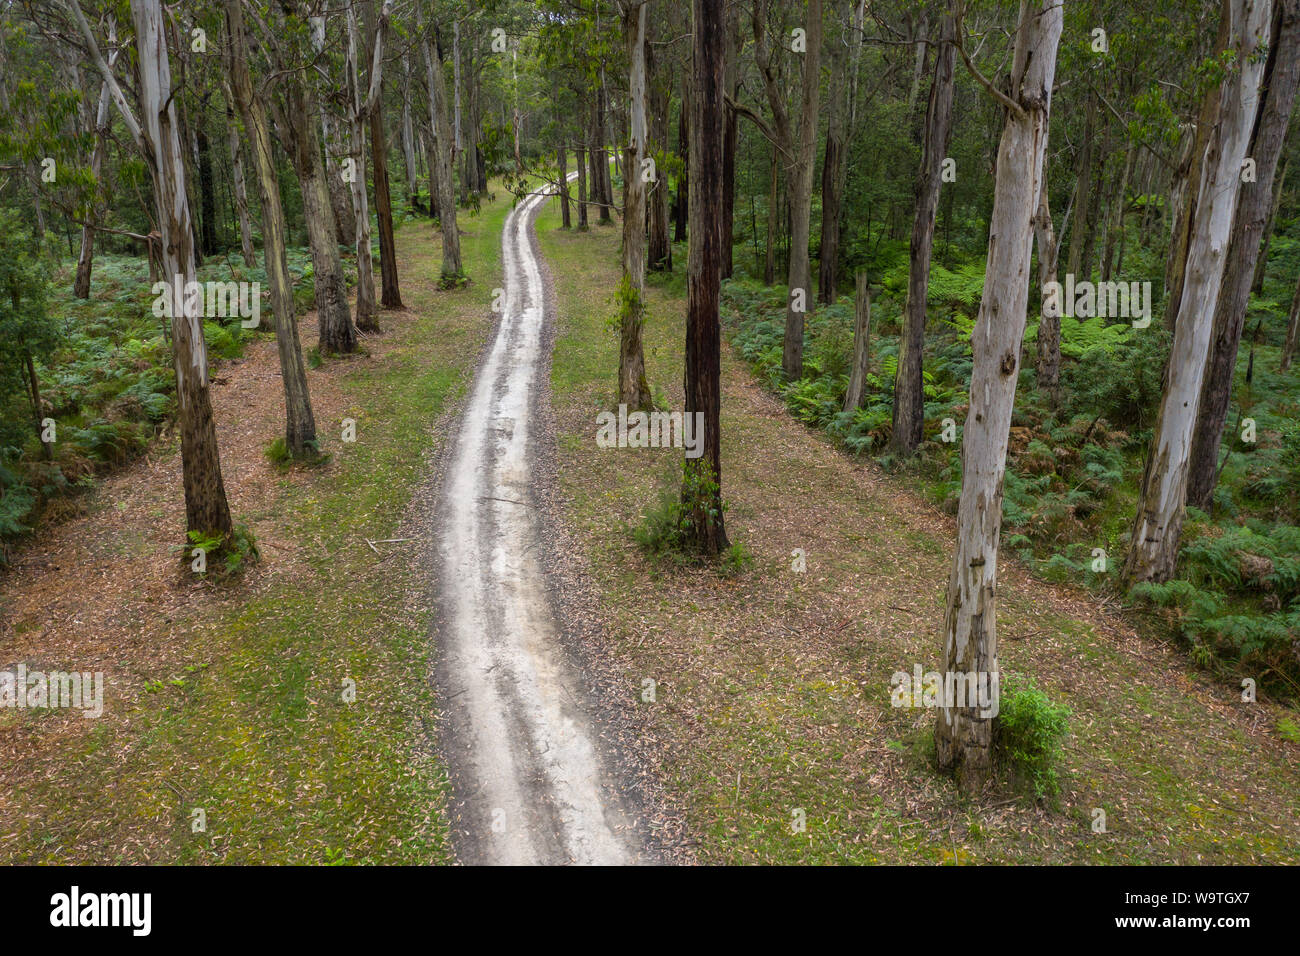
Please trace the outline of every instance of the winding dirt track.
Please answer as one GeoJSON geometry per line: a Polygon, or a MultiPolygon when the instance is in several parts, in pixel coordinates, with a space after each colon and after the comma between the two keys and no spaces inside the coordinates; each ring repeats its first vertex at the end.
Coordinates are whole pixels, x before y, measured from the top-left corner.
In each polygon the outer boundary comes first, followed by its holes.
{"type": "Polygon", "coordinates": [[[444,746],[456,794],[456,850],[461,862],[483,864],[616,864],[646,862],[643,839],[634,831],[609,760],[602,755],[589,693],[563,653],[543,573],[532,464],[537,436],[534,401],[545,359],[546,294],[532,233],[533,217],[550,192],[529,195],[507,218],[503,232],[504,306],[492,346],[479,370],[455,440],[442,488],[440,547],[443,622],[438,677],[444,702],[444,746]]]}

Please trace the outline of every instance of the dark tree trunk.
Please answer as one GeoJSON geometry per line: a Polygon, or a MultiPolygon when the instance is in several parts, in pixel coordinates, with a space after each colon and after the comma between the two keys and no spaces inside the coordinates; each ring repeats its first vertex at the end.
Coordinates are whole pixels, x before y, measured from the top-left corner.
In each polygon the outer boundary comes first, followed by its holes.
{"type": "Polygon", "coordinates": [[[200,237],[203,255],[215,255],[217,251],[216,224],[216,204],[210,144],[206,129],[206,114],[201,106],[195,135],[198,155],[198,172],[201,207],[200,237]]]}
{"type": "Polygon", "coordinates": [[[396,260],[394,231],[387,165],[387,146],[383,117],[381,95],[369,117],[375,200],[379,236],[381,269],[381,304],[387,308],[402,308],[396,260]]]}
{"type": "Polygon", "coordinates": [[[678,128],[678,154],[684,165],[683,171],[679,178],[674,207],[674,232],[673,241],[679,243],[685,241],[687,236],[687,224],[689,201],[689,148],[690,140],[688,118],[689,113],[690,85],[689,78],[683,76],[682,100],[678,128]]]}
{"type": "Polygon", "coordinates": [[[560,202],[561,204],[562,228],[566,230],[572,228],[570,196],[567,175],[567,152],[563,144],[557,148],[557,158],[560,202]]]}
{"type": "Polygon", "coordinates": [[[651,43],[648,59],[650,74],[650,129],[651,147],[657,162],[656,178],[651,187],[648,198],[649,207],[648,266],[651,271],[672,272],[672,249],[669,237],[669,178],[662,164],[669,151],[669,115],[671,92],[671,76],[669,70],[655,67],[654,47],[651,43]]]}
{"type": "Polygon", "coordinates": [[[693,0],[693,73],[691,173],[690,177],[691,231],[688,276],[688,310],[685,355],[685,414],[689,417],[700,411],[704,415],[703,456],[686,459],[682,501],[689,514],[689,523],[683,527],[692,549],[707,556],[717,555],[729,546],[724,526],[721,489],[720,432],[720,335],[719,312],[721,253],[722,176],[725,111],[723,86],[725,0],[693,0]]]}
{"type": "Polygon", "coordinates": [[[950,140],[954,82],[955,50],[951,17],[944,17],[940,27],[941,38],[935,60],[934,77],[929,95],[922,155],[922,166],[916,182],[916,209],[911,237],[909,282],[896,376],[891,443],[893,450],[904,455],[911,455],[923,439],[924,420],[923,357],[929,275],[943,166],[950,140]]]}
{"type": "Polygon", "coordinates": [[[1074,230],[1071,231],[1067,257],[1067,271],[1074,275],[1077,281],[1090,278],[1084,272],[1085,248],[1089,231],[1088,212],[1091,207],[1092,159],[1092,143],[1094,135],[1095,100],[1091,92],[1086,100],[1084,132],[1077,159],[1075,193],[1071,204],[1076,211],[1074,230]]]}
{"type": "MultiPolygon", "coordinates": [[[[723,142],[721,244],[721,278],[726,279],[732,277],[733,269],[735,179],[736,156],[738,136],[738,115],[734,109],[725,106],[726,119],[723,142]]],[[[728,16],[726,43],[725,89],[726,95],[734,100],[738,92],[740,67],[739,54],[741,46],[739,4],[731,4],[728,16]]]]}
{"type": "Polygon", "coordinates": [[[583,144],[579,144],[576,149],[575,158],[578,175],[578,201],[577,205],[578,221],[577,227],[579,231],[585,231],[589,229],[588,214],[588,202],[589,198],[588,189],[587,158],[587,151],[583,144]]]}
{"type": "Polygon", "coordinates": [[[775,283],[776,265],[776,239],[778,208],[778,190],[779,166],[776,146],[773,144],[770,159],[770,179],[767,214],[764,277],[764,285],[771,286],[775,283]]]}

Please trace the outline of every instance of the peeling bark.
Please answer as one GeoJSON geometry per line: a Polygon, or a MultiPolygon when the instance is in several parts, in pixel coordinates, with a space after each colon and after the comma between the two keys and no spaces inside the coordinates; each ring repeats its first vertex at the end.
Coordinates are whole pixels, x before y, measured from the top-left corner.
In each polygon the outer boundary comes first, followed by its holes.
{"type": "MultiPolygon", "coordinates": [[[[996,587],[1003,479],[1020,350],[1025,327],[1032,242],[1031,223],[1040,199],[1057,50],[1063,24],[1063,9],[1058,0],[1034,0],[1022,4],[1008,93],[1018,108],[1008,113],[998,152],[985,289],[972,339],[974,357],[969,410],[962,442],[963,477],[958,514],[958,535],[947,593],[942,672],[986,673],[992,687],[997,687],[996,587]]],[[[960,787],[968,793],[980,790],[992,773],[992,717],[977,708],[946,701],[937,721],[935,736],[938,766],[955,771],[960,787]]]]}

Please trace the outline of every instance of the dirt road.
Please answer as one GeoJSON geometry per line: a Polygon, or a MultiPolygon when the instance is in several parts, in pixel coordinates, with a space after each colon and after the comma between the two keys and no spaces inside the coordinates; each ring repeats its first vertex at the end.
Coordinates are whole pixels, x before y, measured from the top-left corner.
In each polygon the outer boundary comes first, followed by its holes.
{"type": "Polygon", "coordinates": [[[543,573],[532,465],[539,439],[534,403],[545,358],[546,291],[532,237],[532,220],[547,196],[534,193],[507,217],[503,233],[504,295],[500,322],[462,416],[442,488],[440,546],[443,625],[437,674],[445,707],[444,747],[454,783],[456,850],[461,862],[495,864],[618,864],[644,861],[644,841],[633,829],[612,770],[614,762],[602,754],[590,695],[563,652],[543,573]]]}

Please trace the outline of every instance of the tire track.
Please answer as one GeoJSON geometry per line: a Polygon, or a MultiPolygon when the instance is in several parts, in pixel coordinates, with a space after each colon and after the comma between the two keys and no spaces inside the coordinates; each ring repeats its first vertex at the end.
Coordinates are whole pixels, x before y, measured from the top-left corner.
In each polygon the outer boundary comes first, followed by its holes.
{"type": "Polygon", "coordinates": [[[551,194],[549,190],[529,195],[506,217],[502,245],[505,280],[502,316],[463,413],[441,494],[439,548],[443,620],[438,676],[445,706],[445,747],[458,806],[457,853],[462,862],[492,864],[617,864],[645,862],[644,842],[631,826],[620,788],[597,744],[599,737],[587,691],[563,652],[539,557],[540,529],[535,504],[530,444],[535,428],[533,390],[544,361],[545,288],[532,241],[533,218],[551,194]]]}

